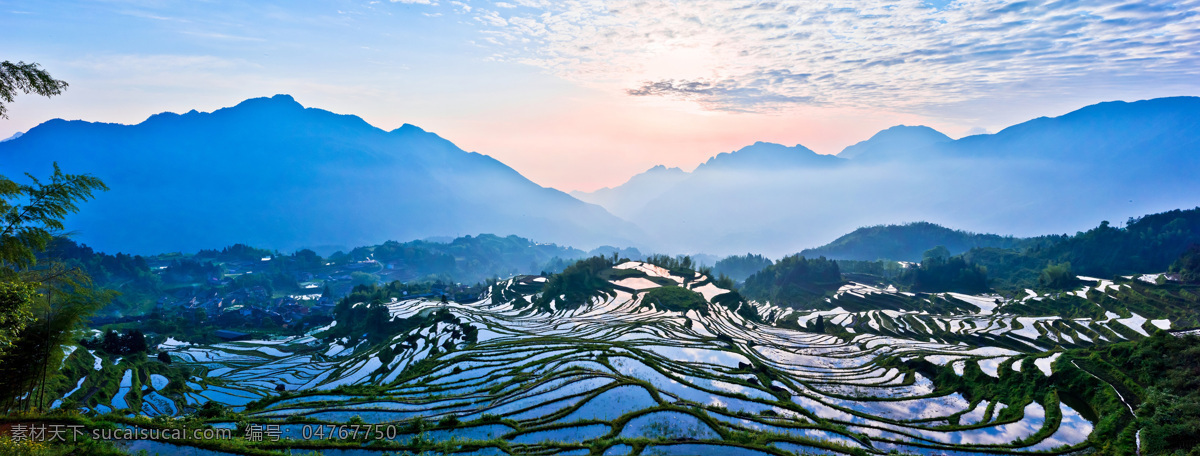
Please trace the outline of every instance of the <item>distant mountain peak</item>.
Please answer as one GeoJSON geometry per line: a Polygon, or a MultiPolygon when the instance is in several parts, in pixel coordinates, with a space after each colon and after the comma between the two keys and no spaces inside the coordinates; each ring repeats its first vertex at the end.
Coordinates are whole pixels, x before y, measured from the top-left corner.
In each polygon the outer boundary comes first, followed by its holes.
{"type": "MultiPolygon", "coordinates": [[[[802,145],[798,144],[790,147],[778,143],[761,141],[757,141],[753,144],[742,148],[728,154],[732,155],[737,154],[754,154],[771,153],[787,155],[817,155],[815,152],[802,145]]],[[[725,154],[718,154],[718,156],[725,154]]]]}
{"type": "Polygon", "coordinates": [[[717,154],[704,163],[697,167],[696,171],[707,170],[750,169],[759,169],[770,170],[800,167],[827,166],[839,164],[841,160],[832,156],[819,154],[804,146],[799,144],[790,147],[777,143],[758,141],[753,144],[734,151],[717,154]]]}
{"type": "Polygon", "coordinates": [[[836,156],[841,158],[867,160],[897,158],[915,150],[938,143],[951,141],[952,139],[932,128],[925,126],[915,126],[897,125],[878,132],[868,139],[847,147],[836,156]]]}
{"type": "Polygon", "coordinates": [[[671,174],[675,174],[686,173],[682,168],[678,167],[671,167],[669,168],[664,165],[659,164],[640,174],[660,174],[664,173],[671,174]]]}
{"type": "Polygon", "coordinates": [[[248,99],[241,102],[231,108],[223,108],[226,109],[243,109],[249,107],[266,107],[279,108],[304,109],[304,106],[295,100],[291,95],[283,94],[278,94],[271,97],[261,97],[248,99]]]}
{"type": "Polygon", "coordinates": [[[429,134],[429,132],[413,124],[406,123],[401,126],[391,131],[392,134],[407,135],[429,134]]]}
{"type": "Polygon", "coordinates": [[[612,188],[606,187],[590,192],[572,191],[570,195],[582,201],[601,206],[620,217],[628,217],[638,210],[647,202],[669,190],[679,183],[689,178],[692,174],[678,167],[668,167],[660,164],[633,176],[623,184],[612,188]],[[629,204],[619,204],[622,202],[629,202],[629,204]]]}
{"type": "Polygon", "coordinates": [[[757,141],[750,146],[746,146],[735,152],[744,152],[767,148],[771,149],[790,150],[804,151],[813,152],[800,144],[790,147],[778,143],[763,141],[757,141]]]}
{"type": "Polygon", "coordinates": [[[614,187],[604,187],[591,192],[575,191],[570,192],[571,195],[576,197],[605,192],[628,185],[637,185],[641,182],[648,182],[651,180],[662,177],[680,177],[689,173],[678,167],[671,167],[669,168],[664,165],[659,164],[633,176],[620,186],[614,187]]]}
{"type": "MultiPolygon", "coordinates": [[[[306,108],[295,100],[291,95],[283,94],[278,94],[271,97],[262,97],[246,99],[231,107],[224,107],[211,112],[202,112],[192,108],[183,114],[167,111],[150,115],[143,123],[153,123],[165,122],[169,123],[178,119],[210,115],[276,115],[287,112],[299,113],[311,108],[306,108]]],[[[319,112],[323,110],[313,109],[319,112]]]]}

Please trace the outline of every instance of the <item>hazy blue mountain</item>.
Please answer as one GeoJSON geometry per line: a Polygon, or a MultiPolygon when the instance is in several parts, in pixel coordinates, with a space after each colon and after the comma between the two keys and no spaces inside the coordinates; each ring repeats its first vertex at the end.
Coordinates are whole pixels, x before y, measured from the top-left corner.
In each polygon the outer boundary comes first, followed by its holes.
{"type": "Polygon", "coordinates": [[[17,132],[12,135],[6,139],[0,140],[0,142],[4,142],[9,141],[16,139],[20,137],[25,133],[23,132],[17,132]]]}
{"type": "Polygon", "coordinates": [[[377,244],[387,239],[407,239],[475,233],[517,234],[541,241],[583,246],[607,244],[630,245],[638,230],[595,205],[584,203],[554,189],[542,188],[490,156],[461,150],[449,141],[408,124],[389,132],[374,127],[357,117],[304,107],[287,95],[249,100],[211,113],[157,114],[134,126],[53,119],[0,146],[0,173],[15,177],[28,172],[46,177],[54,160],[67,172],[95,174],[113,189],[100,195],[68,222],[82,242],[103,250],[134,252],[189,251],[239,243],[284,250],[310,246],[333,247],[377,244]]]}
{"type": "Polygon", "coordinates": [[[844,164],[846,160],[831,156],[818,154],[800,144],[790,147],[779,144],[764,142],[757,142],[736,151],[720,153],[701,164],[691,174],[679,168],[669,168],[659,165],[632,177],[625,184],[612,188],[604,188],[591,192],[571,192],[572,196],[584,201],[602,206],[614,214],[634,222],[642,211],[651,210],[647,204],[697,175],[700,181],[719,179],[718,175],[724,173],[739,173],[759,171],[770,171],[831,168],[844,164]]]}
{"type": "MultiPolygon", "coordinates": [[[[1102,220],[1118,221],[1143,214],[1200,204],[1200,117],[1200,97],[1179,97],[1130,102],[1099,103],[1055,118],[1038,118],[1000,131],[953,140],[923,127],[894,128],[878,133],[871,139],[847,149],[855,159],[816,155],[800,146],[790,148],[762,143],[713,158],[651,200],[639,199],[640,210],[623,216],[645,230],[656,248],[667,251],[731,254],[750,251],[776,256],[821,245],[859,227],[910,222],[919,220],[981,232],[1003,233],[1026,237],[1050,233],[1071,233],[1094,226],[1102,220]],[[900,147],[922,141],[928,145],[906,150],[900,147]]],[[[601,203],[615,207],[629,207],[627,202],[601,203]]]]}
{"type": "Polygon", "coordinates": [[[1009,127],[995,134],[970,136],[935,148],[938,152],[960,156],[995,158],[1048,159],[1079,162],[1103,160],[1117,165],[1141,168],[1143,164],[1166,160],[1183,160],[1180,165],[1200,163],[1200,113],[1200,97],[1171,97],[1131,102],[1116,101],[1094,104],[1056,118],[1042,117],[1009,127]]]}
{"type": "Polygon", "coordinates": [[[956,230],[925,222],[918,222],[902,225],[880,225],[860,228],[820,247],[801,251],[800,255],[811,258],[822,256],[833,259],[874,261],[880,259],[887,259],[901,261],[920,261],[924,252],[936,246],[945,246],[954,256],[963,253],[973,248],[988,247],[1011,249],[1022,245],[1023,239],[992,234],[979,234],[956,230]]]}
{"type": "Polygon", "coordinates": [[[840,158],[860,160],[875,160],[905,157],[917,150],[939,143],[953,141],[949,137],[929,127],[923,126],[908,126],[900,125],[880,131],[867,140],[848,146],[836,156],[840,158]]]}
{"type": "Polygon", "coordinates": [[[614,188],[607,187],[591,192],[574,191],[569,194],[580,200],[605,207],[610,212],[621,217],[628,217],[635,213],[643,207],[645,203],[660,195],[691,175],[679,168],[668,168],[662,165],[658,165],[642,173],[635,175],[623,184],[614,188]]]}

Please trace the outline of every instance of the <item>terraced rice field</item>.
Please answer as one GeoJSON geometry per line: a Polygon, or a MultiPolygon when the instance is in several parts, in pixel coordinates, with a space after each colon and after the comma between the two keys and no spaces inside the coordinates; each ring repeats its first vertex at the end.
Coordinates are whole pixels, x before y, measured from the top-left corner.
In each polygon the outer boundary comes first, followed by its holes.
{"type": "MultiPolygon", "coordinates": [[[[530,278],[516,278],[500,284],[507,301],[486,297],[471,303],[445,303],[423,299],[394,301],[388,305],[392,318],[407,318],[432,309],[447,309],[466,324],[480,328],[475,344],[454,339],[459,325],[439,322],[396,335],[390,343],[372,345],[347,338],[323,341],[320,329],[305,337],[201,346],[170,340],[162,346],[179,363],[203,367],[207,375],[194,377],[182,397],[146,396],[141,411],[148,415],[175,415],[213,400],[245,413],[253,423],[280,425],[285,439],[322,438],[304,433],[304,426],[319,423],[397,424],[396,443],[454,442],[459,451],[472,454],[829,454],[906,452],[920,454],[984,454],[1079,450],[1094,426],[1084,412],[1059,401],[1044,379],[1074,365],[1058,361],[1051,348],[1135,337],[1163,323],[1112,314],[1101,320],[1021,317],[1005,313],[1005,307],[1019,301],[990,296],[916,295],[857,284],[847,285],[831,301],[834,311],[807,311],[749,302],[760,321],[745,320],[736,309],[711,303],[706,311],[668,312],[641,300],[655,282],[623,280],[616,292],[575,308],[535,309],[530,278]],[[1002,385],[1032,385],[1033,395],[966,398],[954,380],[963,375],[1002,385]],[[802,325],[818,317],[845,330],[841,336],[783,328],[774,324],[787,317],[802,325]],[[928,306],[939,302],[961,310],[946,314],[929,314],[928,306]],[[886,310],[845,311],[867,304],[886,310]],[[381,385],[367,391],[354,385],[381,385]]],[[[726,292],[703,277],[676,277],[651,265],[628,263],[618,267],[640,269],[652,277],[667,278],[703,294],[708,301],[726,292]]],[[[141,381],[161,390],[165,377],[141,381]]],[[[1019,300],[1041,299],[1032,293],[1019,300]]]]}

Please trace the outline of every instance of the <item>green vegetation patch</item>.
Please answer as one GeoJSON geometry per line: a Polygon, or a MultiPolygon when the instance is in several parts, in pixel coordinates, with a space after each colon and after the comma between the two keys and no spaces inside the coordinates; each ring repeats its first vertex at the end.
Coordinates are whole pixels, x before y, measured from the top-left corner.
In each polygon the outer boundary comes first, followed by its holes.
{"type": "Polygon", "coordinates": [[[708,308],[708,304],[702,295],[698,293],[679,286],[663,286],[665,287],[656,288],[646,292],[641,301],[643,306],[648,306],[653,303],[659,310],[667,310],[681,312],[686,312],[690,310],[696,310],[702,313],[707,313],[708,308]]]}
{"type": "MultiPolygon", "coordinates": [[[[1087,375],[1078,376],[1065,385],[1073,394],[1090,402],[1101,419],[1091,437],[1101,450],[1101,454],[1133,454],[1135,442],[1123,436],[1134,432],[1130,429],[1140,429],[1143,455],[1178,454],[1200,454],[1200,336],[1177,337],[1161,331],[1140,341],[1111,344],[1067,352],[1063,358],[1074,361],[1087,375]],[[1130,419],[1127,407],[1133,408],[1137,418],[1130,419]]],[[[1063,365],[1064,360],[1060,359],[1055,368],[1063,365]]]]}

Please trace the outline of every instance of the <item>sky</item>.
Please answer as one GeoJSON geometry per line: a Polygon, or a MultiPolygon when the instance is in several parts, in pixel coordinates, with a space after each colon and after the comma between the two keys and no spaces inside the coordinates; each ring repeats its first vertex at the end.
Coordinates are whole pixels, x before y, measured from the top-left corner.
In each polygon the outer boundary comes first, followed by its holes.
{"type": "Polygon", "coordinates": [[[405,0],[259,1],[254,2],[145,0],[0,2],[0,60],[36,62],[71,86],[57,97],[20,96],[9,106],[9,119],[0,119],[0,139],[54,118],[135,124],[158,112],[212,111],[249,98],[287,93],[304,105],[357,116],[388,131],[408,122],[447,138],[464,149],[492,155],[543,186],[586,191],[618,184],[657,164],[691,169],[713,155],[761,141],[803,145],[828,155],[893,125],[929,125],[952,137],[989,132],[1036,117],[1060,115],[1096,102],[1200,94],[1200,0],[1098,1],[1091,0],[775,1],[715,0],[672,1],[530,0],[482,1],[405,0]]]}

